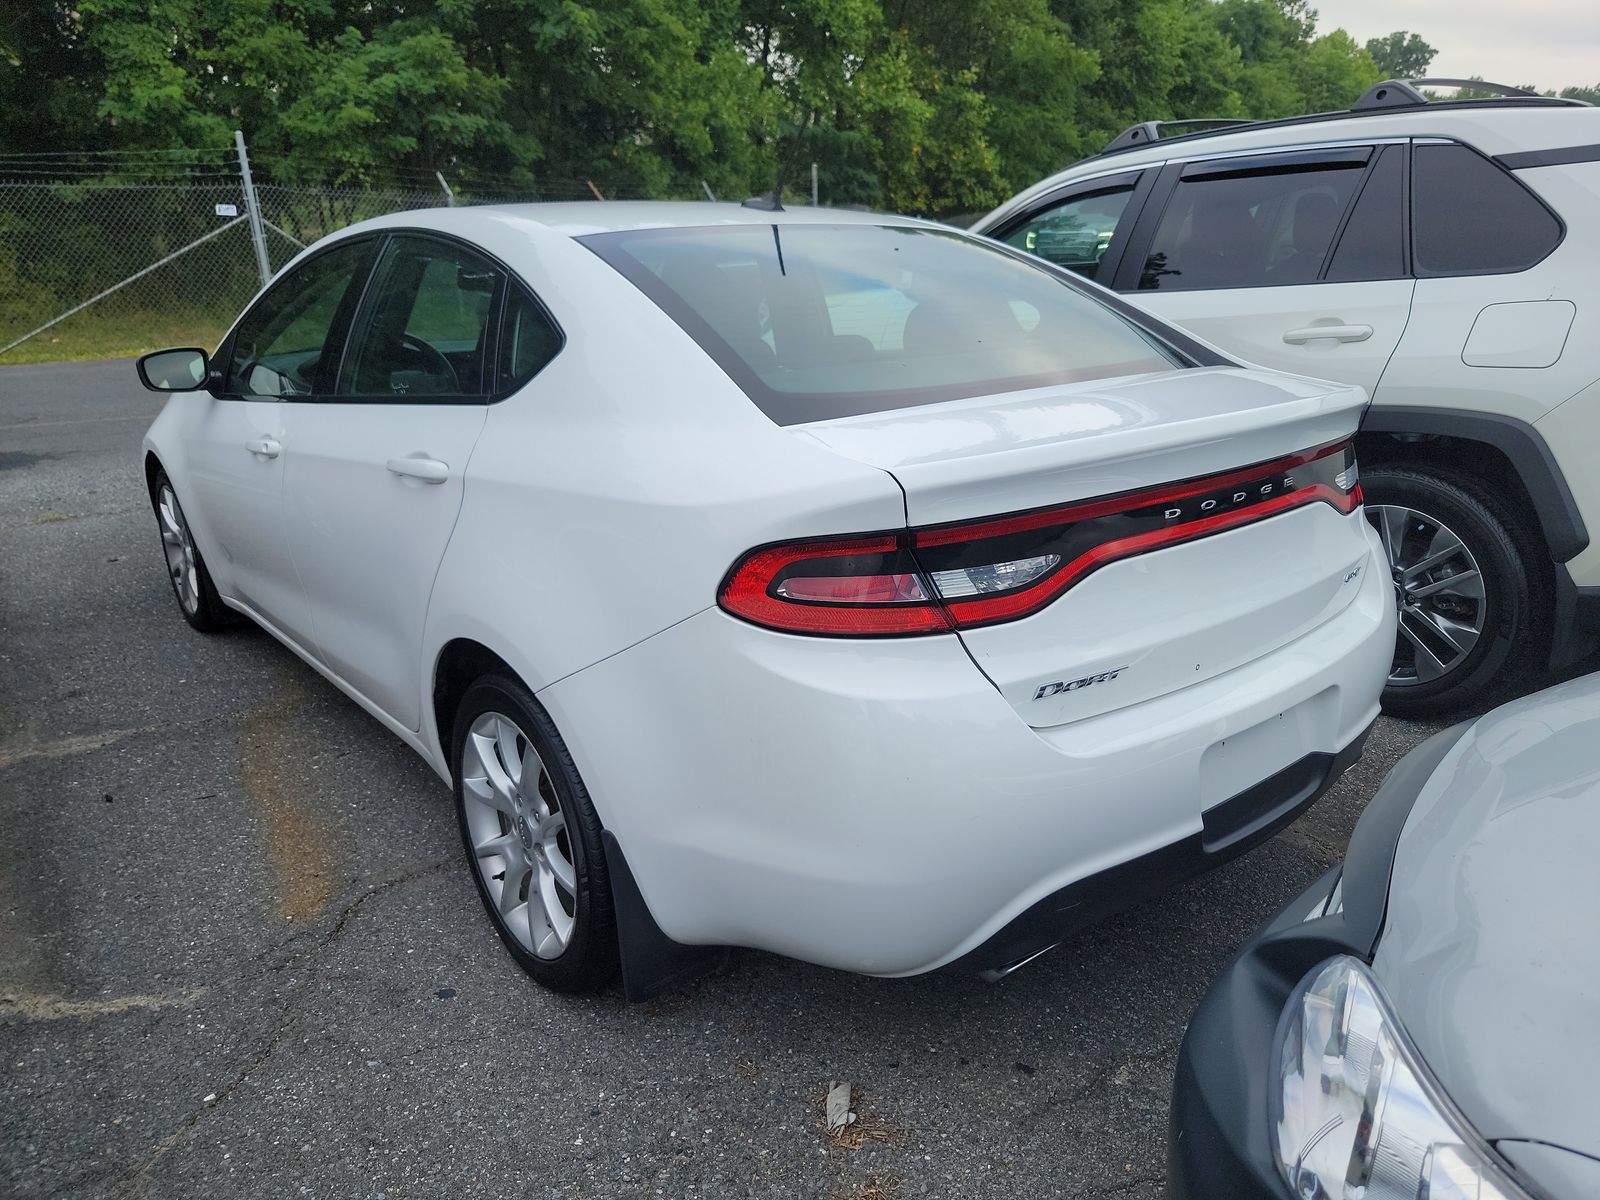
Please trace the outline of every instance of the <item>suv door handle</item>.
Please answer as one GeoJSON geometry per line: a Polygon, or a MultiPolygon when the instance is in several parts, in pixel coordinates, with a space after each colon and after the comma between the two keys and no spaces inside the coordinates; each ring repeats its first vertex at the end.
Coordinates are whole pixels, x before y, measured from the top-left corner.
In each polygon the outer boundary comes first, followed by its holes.
{"type": "Polygon", "coordinates": [[[429,484],[442,484],[447,480],[449,472],[448,465],[441,461],[426,457],[400,457],[388,459],[386,465],[388,470],[398,476],[416,479],[429,484]]]}
{"type": "Polygon", "coordinates": [[[1282,336],[1282,342],[1290,344],[1303,344],[1309,341],[1327,339],[1343,342],[1360,342],[1369,339],[1374,331],[1370,325],[1317,325],[1285,331],[1282,336]]]}
{"type": "Polygon", "coordinates": [[[247,441],[245,448],[253,454],[270,459],[277,458],[281,450],[281,444],[276,440],[267,435],[247,441]]]}

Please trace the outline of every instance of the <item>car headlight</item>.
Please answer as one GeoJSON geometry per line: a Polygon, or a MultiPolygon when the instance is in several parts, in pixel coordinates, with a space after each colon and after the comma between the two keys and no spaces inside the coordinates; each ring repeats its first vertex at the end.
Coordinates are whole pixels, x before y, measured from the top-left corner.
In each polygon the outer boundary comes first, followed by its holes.
{"type": "Polygon", "coordinates": [[[1290,999],[1280,1031],[1276,1070],[1275,1147],[1282,1173],[1296,1196],[1317,1200],[1525,1200],[1525,1194],[1513,1184],[1434,1083],[1364,963],[1342,955],[1319,965],[1305,978],[1290,999]]]}

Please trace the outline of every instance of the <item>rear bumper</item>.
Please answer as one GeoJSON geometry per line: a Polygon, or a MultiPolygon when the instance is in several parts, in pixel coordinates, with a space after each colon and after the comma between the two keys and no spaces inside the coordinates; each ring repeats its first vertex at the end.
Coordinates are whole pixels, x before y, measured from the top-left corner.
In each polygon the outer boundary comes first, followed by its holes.
{"type": "Polygon", "coordinates": [[[951,966],[972,968],[997,979],[1044,952],[1075,930],[1136,903],[1180,881],[1224,863],[1270,838],[1308,809],[1359,758],[1371,726],[1337,753],[1313,752],[1202,814],[1202,829],[1191,836],[1069,885],[1028,909],[987,942],[951,966]]]}
{"type": "Polygon", "coordinates": [[[1385,574],[1371,569],[1346,609],[1312,631],[1255,661],[1164,696],[1055,728],[1032,729],[975,666],[956,637],[845,640],[785,636],[709,610],[538,693],[569,745],[601,816],[626,858],[643,904],[665,938],[688,945],[742,945],[866,974],[907,976],[942,967],[998,939],[1007,926],[1079,882],[1157,855],[1143,879],[1154,888],[1166,848],[1200,839],[1199,866],[1248,844],[1304,805],[1372,721],[1392,653],[1393,607],[1385,574]],[[1262,798],[1226,803],[1293,766],[1262,798]]]}

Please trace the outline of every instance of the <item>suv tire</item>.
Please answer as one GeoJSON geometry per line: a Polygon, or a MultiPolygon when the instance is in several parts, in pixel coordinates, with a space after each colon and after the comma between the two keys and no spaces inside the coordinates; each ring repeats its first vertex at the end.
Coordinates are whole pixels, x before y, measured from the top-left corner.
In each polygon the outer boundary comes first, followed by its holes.
{"type": "Polygon", "coordinates": [[[1519,678],[1536,678],[1549,634],[1551,585],[1541,557],[1539,536],[1525,515],[1492,493],[1482,481],[1446,471],[1382,464],[1361,473],[1367,516],[1382,537],[1393,577],[1401,623],[1390,680],[1381,697],[1384,710],[1398,716],[1424,718],[1442,715],[1476,702],[1486,702],[1519,678]]]}

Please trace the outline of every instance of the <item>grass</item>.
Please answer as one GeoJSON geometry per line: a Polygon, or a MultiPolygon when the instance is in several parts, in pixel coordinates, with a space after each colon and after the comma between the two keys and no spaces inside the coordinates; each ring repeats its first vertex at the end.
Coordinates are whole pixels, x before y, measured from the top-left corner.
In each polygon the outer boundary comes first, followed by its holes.
{"type": "MultiPolygon", "coordinates": [[[[145,311],[96,313],[91,308],[0,354],[0,366],[134,357],[152,350],[180,346],[216,347],[233,314],[151,312],[145,311]]],[[[26,331],[27,325],[10,326],[0,338],[0,346],[26,331]]]]}

